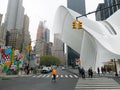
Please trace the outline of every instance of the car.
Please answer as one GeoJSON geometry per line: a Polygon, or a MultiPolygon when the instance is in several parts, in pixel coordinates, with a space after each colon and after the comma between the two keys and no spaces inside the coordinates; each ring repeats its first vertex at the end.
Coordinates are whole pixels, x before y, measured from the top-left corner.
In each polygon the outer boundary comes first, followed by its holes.
{"type": "Polygon", "coordinates": [[[62,66],[62,70],[65,70],[65,68],[66,67],[62,66]]]}
{"type": "Polygon", "coordinates": [[[50,71],[48,67],[43,67],[41,71],[41,73],[49,73],[50,71]]]}
{"type": "Polygon", "coordinates": [[[48,66],[50,67],[47,67],[51,73],[52,71],[52,67],[48,66]]]}

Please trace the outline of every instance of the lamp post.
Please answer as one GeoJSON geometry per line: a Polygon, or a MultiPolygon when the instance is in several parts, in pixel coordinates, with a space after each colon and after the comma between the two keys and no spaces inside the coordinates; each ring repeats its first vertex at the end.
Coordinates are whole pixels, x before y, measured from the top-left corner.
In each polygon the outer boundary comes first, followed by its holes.
{"type": "Polygon", "coordinates": [[[115,57],[113,60],[115,67],[115,76],[118,76],[116,63],[115,61],[115,57]]]}
{"type": "Polygon", "coordinates": [[[29,55],[29,59],[28,62],[29,60],[28,64],[30,64],[30,57],[31,45],[31,41],[29,44],[29,51],[28,55],[29,53],[28,57],[29,55]]]}

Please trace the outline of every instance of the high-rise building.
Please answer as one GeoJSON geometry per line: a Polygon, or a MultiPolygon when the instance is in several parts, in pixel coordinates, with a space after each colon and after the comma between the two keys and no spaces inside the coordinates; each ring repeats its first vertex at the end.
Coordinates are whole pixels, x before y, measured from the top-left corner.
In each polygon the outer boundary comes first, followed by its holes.
{"type": "Polygon", "coordinates": [[[31,35],[30,37],[29,26],[29,17],[26,15],[24,15],[24,19],[23,30],[23,50],[21,51],[24,51],[26,46],[30,45],[31,41],[31,37],[30,39],[31,35]]]}
{"type": "Polygon", "coordinates": [[[23,30],[24,16],[24,7],[22,5],[22,0],[9,0],[8,4],[7,11],[5,18],[4,33],[5,38],[4,39],[6,40],[6,44],[7,46],[11,46],[18,49],[19,50],[23,49],[22,48],[22,41],[23,40],[22,38],[20,42],[19,40],[21,39],[18,39],[23,37],[22,34],[23,30]],[[14,37],[9,34],[14,34],[12,33],[17,34],[17,37],[14,37]],[[15,41],[16,43],[19,42],[20,46],[19,48],[17,45],[18,44],[13,44],[15,41]],[[7,37],[12,37],[10,38],[7,37]]]}
{"type": "Polygon", "coordinates": [[[85,4],[85,0],[67,0],[67,7],[77,12],[82,15],[84,15],[86,12],[85,4]]]}
{"type": "MultiPolygon", "coordinates": [[[[95,13],[95,14],[97,18],[96,19],[97,21],[104,20],[105,20],[106,16],[105,15],[105,10],[102,10],[95,13]]],[[[105,4],[104,3],[100,3],[97,8],[97,10],[99,10],[105,8],[105,4]]]]}
{"type": "Polygon", "coordinates": [[[16,29],[18,29],[21,33],[23,28],[24,14],[24,7],[22,5],[22,0],[9,0],[8,4],[7,11],[5,18],[5,22],[6,26],[5,26],[8,31],[10,31],[16,29]]]}
{"type": "Polygon", "coordinates": [[[64,65],[66,62],[66,60],[64,52],[64,44],[60,38],[61,38],[60,34],[54,34],[54,44],[52,48],[52,55],[58,57],[60,60],[62,62],[60,63],[64,65]]]}
{"type": "Polygon", "coordinates": [[[47,46],[49,42],[50,34],[50,30],[47,28],[46,28],[44,24],[45,24],[45,23],[41,21],[38,27],[36,39],[35,50],[36,53],[42,55],[46,55],[47,53],[47,46]]]}
{"type": "Polygon", "coordinates": [[[2,21],[2,16],[4,15],[0,14],[0,26],[2,21]]]}
{"type": "Polygon", "coordinates": [[[41,39],[42,41],[42,35],[44,28],[43,23],[44,22],[40,21],[37,32],[36,38],[35,51],[37,54],[40,54],[41,48],[43,45],[40,43],[42,43],[41,39]]]}
{"type": "Polygon", "coordinates": [[[109,17],[119,9],[120,9],[120,5],[116,5],[114,4],[116,4],[120,3],[120,0],[104,0],[104,2],[101,6],[101,4],[98,5],[97,10],[101,7],[101,8],[105,8],[108,7],[113,6],[113,7],[107,9],[97,12],[96,13],[96,20],[104,20],[108,18],[109,17]],[[100,19],[101,18],[99,16],[104,17],[100,19]],[[114,5],[115,5],[114,7],[113,5],[114,5]],[[103,4],[104,4],[104,5],[103,6],[103,4]],[[103,14],[103,12],[104,12],[104,13],[103,14]],[[103,16],[101,16],[101,15],[102,15],[103,16]]]}
{"type": "Polygon", "coordinates": [[[1,23],[2,21],[2,16],[4,15],[0,14],[0,45],[4,45],[3,36],[3,27],[1,23]]]}

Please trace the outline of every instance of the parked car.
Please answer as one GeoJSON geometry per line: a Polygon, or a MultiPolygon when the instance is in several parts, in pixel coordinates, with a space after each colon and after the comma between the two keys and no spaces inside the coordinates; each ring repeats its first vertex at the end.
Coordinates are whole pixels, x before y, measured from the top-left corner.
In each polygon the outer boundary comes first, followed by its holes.
{"type": "Polygon", "coordinates": [[[62,66],[62,70],[65,70],[65,68],[66,67],[62,66]]]}
{"type": "Polygon", "coordinates": [[[52,72],[52,67],[48,66],[50,67],[46,67],[49,69],[49,72],[52,72]]]}
{"type": "Polygon", "coordinates": [[[41,71],[41,73],[49,73],[50,71],[48,67],[43,67],[41,71]]]}

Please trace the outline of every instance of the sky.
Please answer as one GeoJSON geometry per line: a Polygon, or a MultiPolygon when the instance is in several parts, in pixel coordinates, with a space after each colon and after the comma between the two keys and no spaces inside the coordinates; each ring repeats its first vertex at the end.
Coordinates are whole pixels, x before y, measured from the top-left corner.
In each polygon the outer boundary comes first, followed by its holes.
{"type": "MultiPolygon", "coordinates": [[[[30,19],[29,32],[30,30],[31,39],[34,40],[36,39],[36,35],[38,26],[40,21],[44,21],[44,20],[46,21],[45,26],[49,28],[51,33],[50,36],[50,41],[53,41],[53,36],[52,27],[55,14],[55,13],[57,9],[60,5],[64,5],[66,8],[67,4],[67,0],[23,0],[23,6],[25,9],[25,15],[26,13],[29,17],[30,19]]],[[[86,13],[93,11],[95,11],[97,7],[98,3],[100,3],[104,1],[102,0],[86,0],[86,13]]],[[[7,6],[8,0],[0,0],[0,13],[4,15],[5,15],[7,6]]],[[[90,15],[88,15],[88,18],[94,20],[95,20],[94,14],[90,15]]]]}

